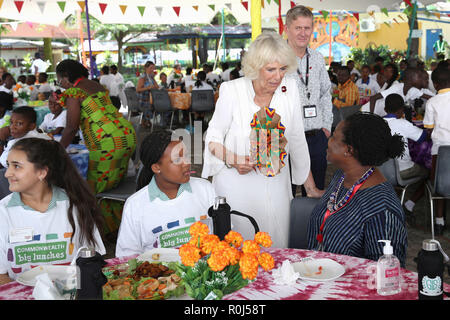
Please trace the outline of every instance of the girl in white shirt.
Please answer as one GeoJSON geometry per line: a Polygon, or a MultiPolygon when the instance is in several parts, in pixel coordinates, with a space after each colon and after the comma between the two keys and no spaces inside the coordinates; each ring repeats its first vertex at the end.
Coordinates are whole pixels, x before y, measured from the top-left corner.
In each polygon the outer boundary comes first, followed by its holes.
{"type": "Polygon", "coordinates": [[[192,89],[193,90],[213,90],[213,87],[204,81],[206,81],[206,73],[203,71],[199,71],[197,75],[197,80],[194,85],[192,89]]]}
{"type": "Polygon", "coordinates": [[[69,264],[77,254],[79,248],[86,246],[94,247],[101,255],[105,254],[105,249],[99,232],[102,228],[102,216],[97,205],[96,199],[86,181],[81,178],[76,168],[64,149],[58,142],[36,138],[25,138],[15,143],[8,156],[8,168],[5,175],[9,182],[11,194],[0,200],[0,283],[5,283],[15,279],[21,273],[39,265],[48,264],[69,264]]]}
{"type": "Polygon", "coordinates": [[[124,208],[116,246],[116,256],[128,256],[141,253],[154,248],[162,248],[179,247],[190,240],[189,227],[194,223],[199,220],[211,226],[208,216],[208,209],[214,204],[215,192],[210,182],[205,179],[190,177],[191,170],[185,145],[178,139],[173,139],[170,131],[163,130],[150,133],[142,143],[140,156],[143,166],[138,177],[137,192],[127,199],[124,208]]]}
{"type": "MultiPolygon", "coordinates": [[[[49,102],[48,102],[51,113],[45,115],[44,119],[39,128],[44,132],[53,136],[57,135],[61,135],[66,125],[66,110],[64,110],[58,101],[59,100],[59,96],[61,93],[59,90],[51,93],[49,98],[49,102]]],[[[60,140],[60,138],[56,140],[60,140]]]]}

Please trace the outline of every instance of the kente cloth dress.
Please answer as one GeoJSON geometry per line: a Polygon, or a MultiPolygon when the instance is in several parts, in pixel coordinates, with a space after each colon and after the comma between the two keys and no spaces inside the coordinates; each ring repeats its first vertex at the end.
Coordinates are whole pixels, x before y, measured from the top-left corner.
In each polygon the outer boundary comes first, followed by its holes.
{"type": "MultiPolygon", "coordinates": [[[[87,177],[87,182],[96,194],[116,187],[123,178],[126,177],[129,160],[136,147],[136,134],[132,124],[123,117],[113,105],[107,92],[98,92],[89,96],[84,90],[77,88],[70,88],[63,93],[61,100],[61,105],[65,106],[65,100],[69,97],[82,99],[80,114],[80,126],[86,146],[89,151],[89,163],[87,177]]],[[[112,232],[118,228],[123,205],[117,207],[112,203],[102,201],[102,210],[105,216],[107,229],[112,232]]]]}
{"type": "MultiPolygon", "coordinates": [[[[295,79],[285,77],[273,95],[270,105],[262,108],[254,103],[255,94],[251,79],[242,78],[222,83],[214,114],[209,124],[205,140],[204,164],[202,174],[203,179],[212,176],[212,183],[218,196],[224,196],[232,209],[254,217],[261,231],[269,233],[273,241],[273,247],[287,247],[288,241],[290,203],[292,197],[289,158],[291,162],[292,183],[302,186],[308,175],[311,164],[303,126],[301,100],[295,79]],[[242,156],[249,156],[256,165],[255,170],[241,176],[235,168],[227,168],[224,163],[210,152],[208,146],[210,142],[220,143],[228,150],[242,156]]],[[[245,240],[254,240],[254,228],[248,219],[238,216],[232,215],[232,229],[241,233],[245,240]]]]}

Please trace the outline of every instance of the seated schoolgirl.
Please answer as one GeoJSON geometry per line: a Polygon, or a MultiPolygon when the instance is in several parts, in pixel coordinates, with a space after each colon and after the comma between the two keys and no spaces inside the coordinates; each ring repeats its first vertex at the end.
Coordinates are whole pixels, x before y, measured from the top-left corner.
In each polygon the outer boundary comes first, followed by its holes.
{"type": "Polygon", "coordinates": [[[59,96],[62,92],[58,90],[51,93],[49,97],[49,108],[51,112],[45,115],[43,121],[39,127],[41,130],[58,141],[61,139],[61,135],[66,125],[67,110],[63,110],[63,108],[59,102],[59,96]]]}
{"type": "Polygon", "coordinates": [[[11,194],[0,200],[0,284],[15,280],[19,275],[35,266],[46,264],[70,264],[80,248],[84,246],[94,247],[101,255],[105,254],[105,249],[99,232],[102,226],[102,216],[97,206],[96,199],[86,181],[81,178],[75,166],[63,147],[57,141],[35,138],[25,138],[15,143],[8,155],[8,168],[4,176],[9,180],[11,194]]]}
{"type": "Polygon", "coordinates": [[[172,132],[161,130],[149,134],[142,143],[140,154],[143,167],[138,177],[138,191],[127,199],[124,208],[116,246],[116,257],[139,254],[154,248],[179,247],[190,240],[189,227],[197,221],[201,220],[208,225],[208,209],[214,204],[215,192],[210,182],[205,179],[190,177],[191,169],[184,143],[179,140],[172,141],[172,132]]]}

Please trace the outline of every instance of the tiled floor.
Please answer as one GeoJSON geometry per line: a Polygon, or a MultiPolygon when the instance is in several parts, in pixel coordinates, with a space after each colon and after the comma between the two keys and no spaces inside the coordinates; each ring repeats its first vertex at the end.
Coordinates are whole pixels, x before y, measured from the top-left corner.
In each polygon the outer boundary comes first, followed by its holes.
{"type": "MultiPolygon", "coordinates": [[[[406,269],[417,272],[417,266],[414,260],[421,248],[423,240],[431,238],[430,223],[430,210],[429,205],[426,199],[422,198],[417,204],[414,210],[416,216],[417,224],[415,227],[408,227],[408,244],[406,269]]],[[[436,238],[440,243],[444,251],[450,256],[450,229],[449,227],[442,236],[436,238]]],[[[202,150],[196,150],[193,147],[192,160],[192,170],[197,172],[192,176],[200,176],[201,172],[201,164],[196,164],[194,160],[201,156],[202,150]]],[[[113,237],[111,242],[107,243],[108,257],[113,257],[114,255],[115,242],[113,237]]],[[[145,136],[150,133],[150,129],[141,127],[139,131],[139,137],[138,141],[142,141],[145,136]]],[[[335,170],[332,165],[329,165],[327,171],[327,184],[330,180],[335,170]]],[[[449,273],[445,270],[444,280],[446,283],[450,283],[450,278],[449,273]]],[[[413,191],[414,193],[415,186],[411,186],[406,195],[406,200],[413,191]]],[[[447,208],[450,208],[450,204],[447,202],[447,208]]],[[[192,146],[194,146],[194,142],[192,141],[192,146]]]]}

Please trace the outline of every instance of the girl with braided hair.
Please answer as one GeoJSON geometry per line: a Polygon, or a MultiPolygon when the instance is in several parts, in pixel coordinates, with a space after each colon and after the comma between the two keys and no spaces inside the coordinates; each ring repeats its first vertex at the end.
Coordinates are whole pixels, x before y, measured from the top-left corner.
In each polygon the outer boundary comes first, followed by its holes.
{"type": "Polygon", "coordinates": [[[0,201],[0,283],[8,282],[17,278],[19,274],[30,269],[34,266],[44,264],[69,264],[77,253],[78,249],[84,246],[92,246],[102,255],[106,253],[100,233],[103,221],[101,213],[97,205],[95,197],[87,183],[79,174],[75,166],[63,147],[56,141],[37,138],[25,138],[16,142],[10,151],[7,158],[8,166],[5,176],[9,182],[11,193],[0,201]],[[22,230],[22,237],[14,236],[18,230],[22,230]]]}
{"type": "Polygon", "coordinates": [[[126,200],[124,208],[116,246],[116,256],[127,256],[135,254],[139,254],[151,249],[161,247],[179,247],[190,240],[189,227],[194,223],[199,220],[211,226],[208,216],[208,209],[214,204],[215,192],[210,182],[206,179],[190,177],[191,172],[190,161],[186,152],[186,147],[183,142],[173,137],[170,131],[163,130],[150,133],[143,141],[141,146],[140,157],[143,167],[138,176],[138,191],[126,200]]]}

